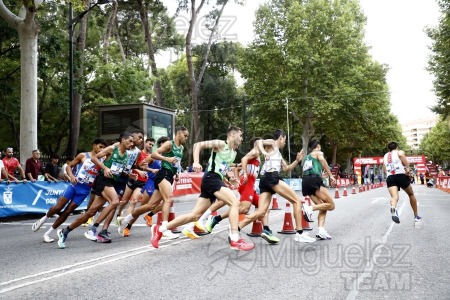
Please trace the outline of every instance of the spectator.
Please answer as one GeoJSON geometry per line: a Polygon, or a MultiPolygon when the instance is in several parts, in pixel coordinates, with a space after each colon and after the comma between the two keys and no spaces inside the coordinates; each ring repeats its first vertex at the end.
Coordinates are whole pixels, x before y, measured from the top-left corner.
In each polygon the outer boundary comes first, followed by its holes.
{"type": "Polygon", "coordinates": [[[374,171],[371,171],[370,178],[372,184],[374,184],[375,178],[374,171]]]}
{"type": "Polygon", "coordinates": [[[424,185],[424,181],[425,177],[423,173],[420,173],[419,177],[422,185],[424,185]]]}
{"type": "Polygon", "coordinates": [[[45,176],[46,176],[42,163],[40,160],[40,151],[38,150],[33,150],[32,153],[32,157],[26,160],[25,171],[27,177],[30,181],[34,182],[38,180],[39,173],[40,173],[45,176]]]}
{"type": "Polygon", "coordinates": [[[70,180],[70,178],[67,173],[66,169],[67,165],[75,158],[69,156],[69,157],[66,158],[65,163],[60,170],[58,178],[63,180],[67,182],[71,181],[70,180]]]}
{"type": "Polygon", "coordinates": [[[4,178],[8,178],[8,176],[2,160],[0,160],[0,183],[3,182],[4,178]]]}
{"type": "Polygon", "coordinates": [[[431,188],[434,187],[434,179],[433,178],[429,178],[431,179],[427,180],[427,187],[431,188]]]}
{"type": "Polygon", "coordinates": [[[51,182],[57,182],[58,180],[59,173],[59,169],[58,165],[59,157],[57,154],[52,154],[50,158],[51,159],[49,163],[48,162],[45,168],[45,180],[51,182]]]}
{"type": "Polygon", "coordinates": [[[27,182],[26,176],[24,171],[17,158],[13,157],[13,148],[9,147],[7,147],[5,152],[5,156],[3,159],[3,163],[5,168],[7,172],[8,181],[11,180],[15,181],[17,184],[19,181],[19,179],[15,177],[15,173],[16,169],[18,169],[22,178],[23,182],[27,182]]]}
{"type": "Polygon", "coordinates": [[[383,177],[381,173],[379,173],[378,178],[379,182],[381,183],[383,181],[383,177]]]}

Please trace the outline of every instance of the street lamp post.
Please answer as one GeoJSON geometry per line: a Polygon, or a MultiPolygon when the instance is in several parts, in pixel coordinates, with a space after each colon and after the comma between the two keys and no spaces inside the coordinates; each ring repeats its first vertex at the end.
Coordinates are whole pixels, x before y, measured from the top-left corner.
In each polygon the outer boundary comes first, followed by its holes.
{"type": "Polygon", "coordinates": [[[73,18],[73,9],[72,2],[69,2],[69,124],[69,156],[75,157],[76,153],[76,145],[74,144],[73,133],[74,128],[73,121],[73,109],[74,87],[74,82],[73,75],[74,71],[73,46],[73,41],[74,29],[76,25],[90,10],[99,5],[107,4],[112,1],[108,0],[100,0],[86,10],[81,13],[75,18],[73,18]]]}

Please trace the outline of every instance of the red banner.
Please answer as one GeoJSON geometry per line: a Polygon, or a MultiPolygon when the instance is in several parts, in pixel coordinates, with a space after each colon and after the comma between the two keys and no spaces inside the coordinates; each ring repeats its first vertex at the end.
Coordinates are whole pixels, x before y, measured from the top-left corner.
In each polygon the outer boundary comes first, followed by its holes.
{"type": "Polygon", "coordinates": [[[201,184],[202,178],[204,173],[197,173],[191,172],[189,173],[180,173],[179,178],[179,179],[174,181],[173,192],[174,197],[184,196],[190,194],[195,194],[200,193],[201,184]]]}

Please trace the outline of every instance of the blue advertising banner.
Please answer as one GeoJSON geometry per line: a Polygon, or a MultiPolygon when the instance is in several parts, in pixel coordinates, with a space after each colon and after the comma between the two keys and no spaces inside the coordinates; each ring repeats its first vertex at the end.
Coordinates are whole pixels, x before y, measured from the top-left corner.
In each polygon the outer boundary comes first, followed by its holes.
{"type": "MultiPolygon", "coordinates": [[[[59,197],[62,194],[69,183],[63,182],[57,182],[35,181],[37,182],[19,183],[18,184],[12,183],[8,184],[4,183],[0,183],[0,217],[8,217],[31,213],[46,213],[50,207],[56,204],[59,197]]],[[[86,209],[89,197],[87,197],[78,209],[86,209]]]]}

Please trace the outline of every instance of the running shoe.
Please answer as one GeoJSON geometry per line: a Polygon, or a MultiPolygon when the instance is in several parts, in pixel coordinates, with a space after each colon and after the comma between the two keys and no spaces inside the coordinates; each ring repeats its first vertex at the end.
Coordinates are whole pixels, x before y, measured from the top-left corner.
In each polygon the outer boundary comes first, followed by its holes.
{"type": "Polygon", "coordinates": [[[130,229],[129,228],[125,228],[123,232],[123,236],[125,237],[129,237],[130,233],[130,229]]]}
{"type": "Polygon", "coordinates": [[[152,217],[147,214],[147,215],[144,216],[144,220],[146,221],[146,225],[150,227],[154,224],[153,223],[152,217]]]}
{"type": "Polygon", "coordinates": [[[214,216],[210,215],[207,220],[205,227],[205,228],[207,232],[211,233],[213,229],[218,223],[215,218],[214,216]]]}
{"type": "Polygon", "coordinates": [[[199,237],[194,231],[186,227],[182,230],[182,233],[186,236],[191,239],[198,239],[199,237]]]}
{"type": "Polygon", "coordinates": [[[93,228],[89,229],[86,233],[85,231],[84,236],[88,239],[92,241],[97,241],[97,235],[96,228],[93,228]]]}
{"type": "Polygon", "coordinates": [[[205,223],[199,220],[197,221],[195,221],[194,224],[200,231],[207,232],[209,233],[206,229],[204,224],[205,223]]]}
{"type": "Polygon", "coordinates": [[[414,220],[414,227],[417,228],[421,228],[422,224],[422,218],[420,216],[416,216],[414,220]]]}
{"type": "Polygon", "coordinates": [[[396,223],[399,224],[400,222],[398,215],[397,209],[395,207],[391,207],[392,220],[396,223]]]}
{"type": "Polygon", "coordinates": [[[123,221],[125,218],[123,217],[117,217],[116,220],[118,227],[118,231],[119,235],[124,236],[124,231],[127,225],[123,221]]]}
{"type": "Polygon", "coordinates": [[[93,225],[94,219],[94,217],[90,217],[87,221],[87,222],[82,224],[83,227],[88,227],[92,225],[93,225]]]}
{"type": "Polygon", "coordinates": [[[152,226],[151,235],[151,243],[154,248],[158,248],[159,246],[159,241],[161,238],[163,233],[159,232],[160,225],[154,225],[156,226],[152,226]]]}
{"type": "Polygon", "coordinates": [[[48,234],[44,234],[43,239],[44,237],[44,242],[46,243],[50,243],[54,242],[54,239],[49,236],[48,234]]]}
{"type": "Polygon", "coordinates": [[[171,231],[171,230],[167,230],[163,233],[162,238],[164,239],[168,239],[170,240],[179,238],[179,234],[176,234],[171,231]]]}
{"type": "Polygon", "coordinates": [[[272,231],[270,229],[268,230],[264,229],[262,233],[261,232],[261,237],[266,240],[269,244],[277,244],[281,241],[278,238],[272,235],[272,231]]]}
{"type": "Polygon", "coordinates": [[[303,216],[305,220],[305,221],[309,222],[313,222],[313,216],[312,212],[313,212],[312,206],[307,206],[309,205],[302,204],[303,216]]]}
{"type": "Polygon", "coordinates": [[[309,234],[305,232],[304,231],[301,235],[297,233],[295,235],[294,240],[301,243],[311,243],[316,241],[316,239],[309,236],[309,234]]]}
{"type": "Polygon", "coordinates": [[[67,238],[67,234],[64,234],[63,229],[59,229],[57,230],[58,242],[58,246],[62,249],[64,249],[66,246],[65,241],[67,238]]]}
{"type": "Polygon", "coordinates": [[[316,238],[320,240],[330,240],[331,238],[331,237],[325,229],[321,229],[321,231],[320,229],[316,235],[316,238]]]}
{"type": "Polygon", "coordinates": [[[111,243],[111,239],[108,234],[107,230],[102,230],[97,234],[96,239],[97,237],[97,242],[102,243],[111,243]]]}
{"type": "Polygon", "coordinates": [[[229,237],[230,249],[235,250],[248,251],[253,249],[255,245],[250,243],[248,243],[243,239],[242,238],[237,241],[231,241],[231,240],[229,237]]]}
{"type": "Polygon", "coordinates": [[[44,224],[45,220],[44,218],[41,218],[32,225],[32,231],[35,232],[40,229],[40,227],[44,224]]]}

